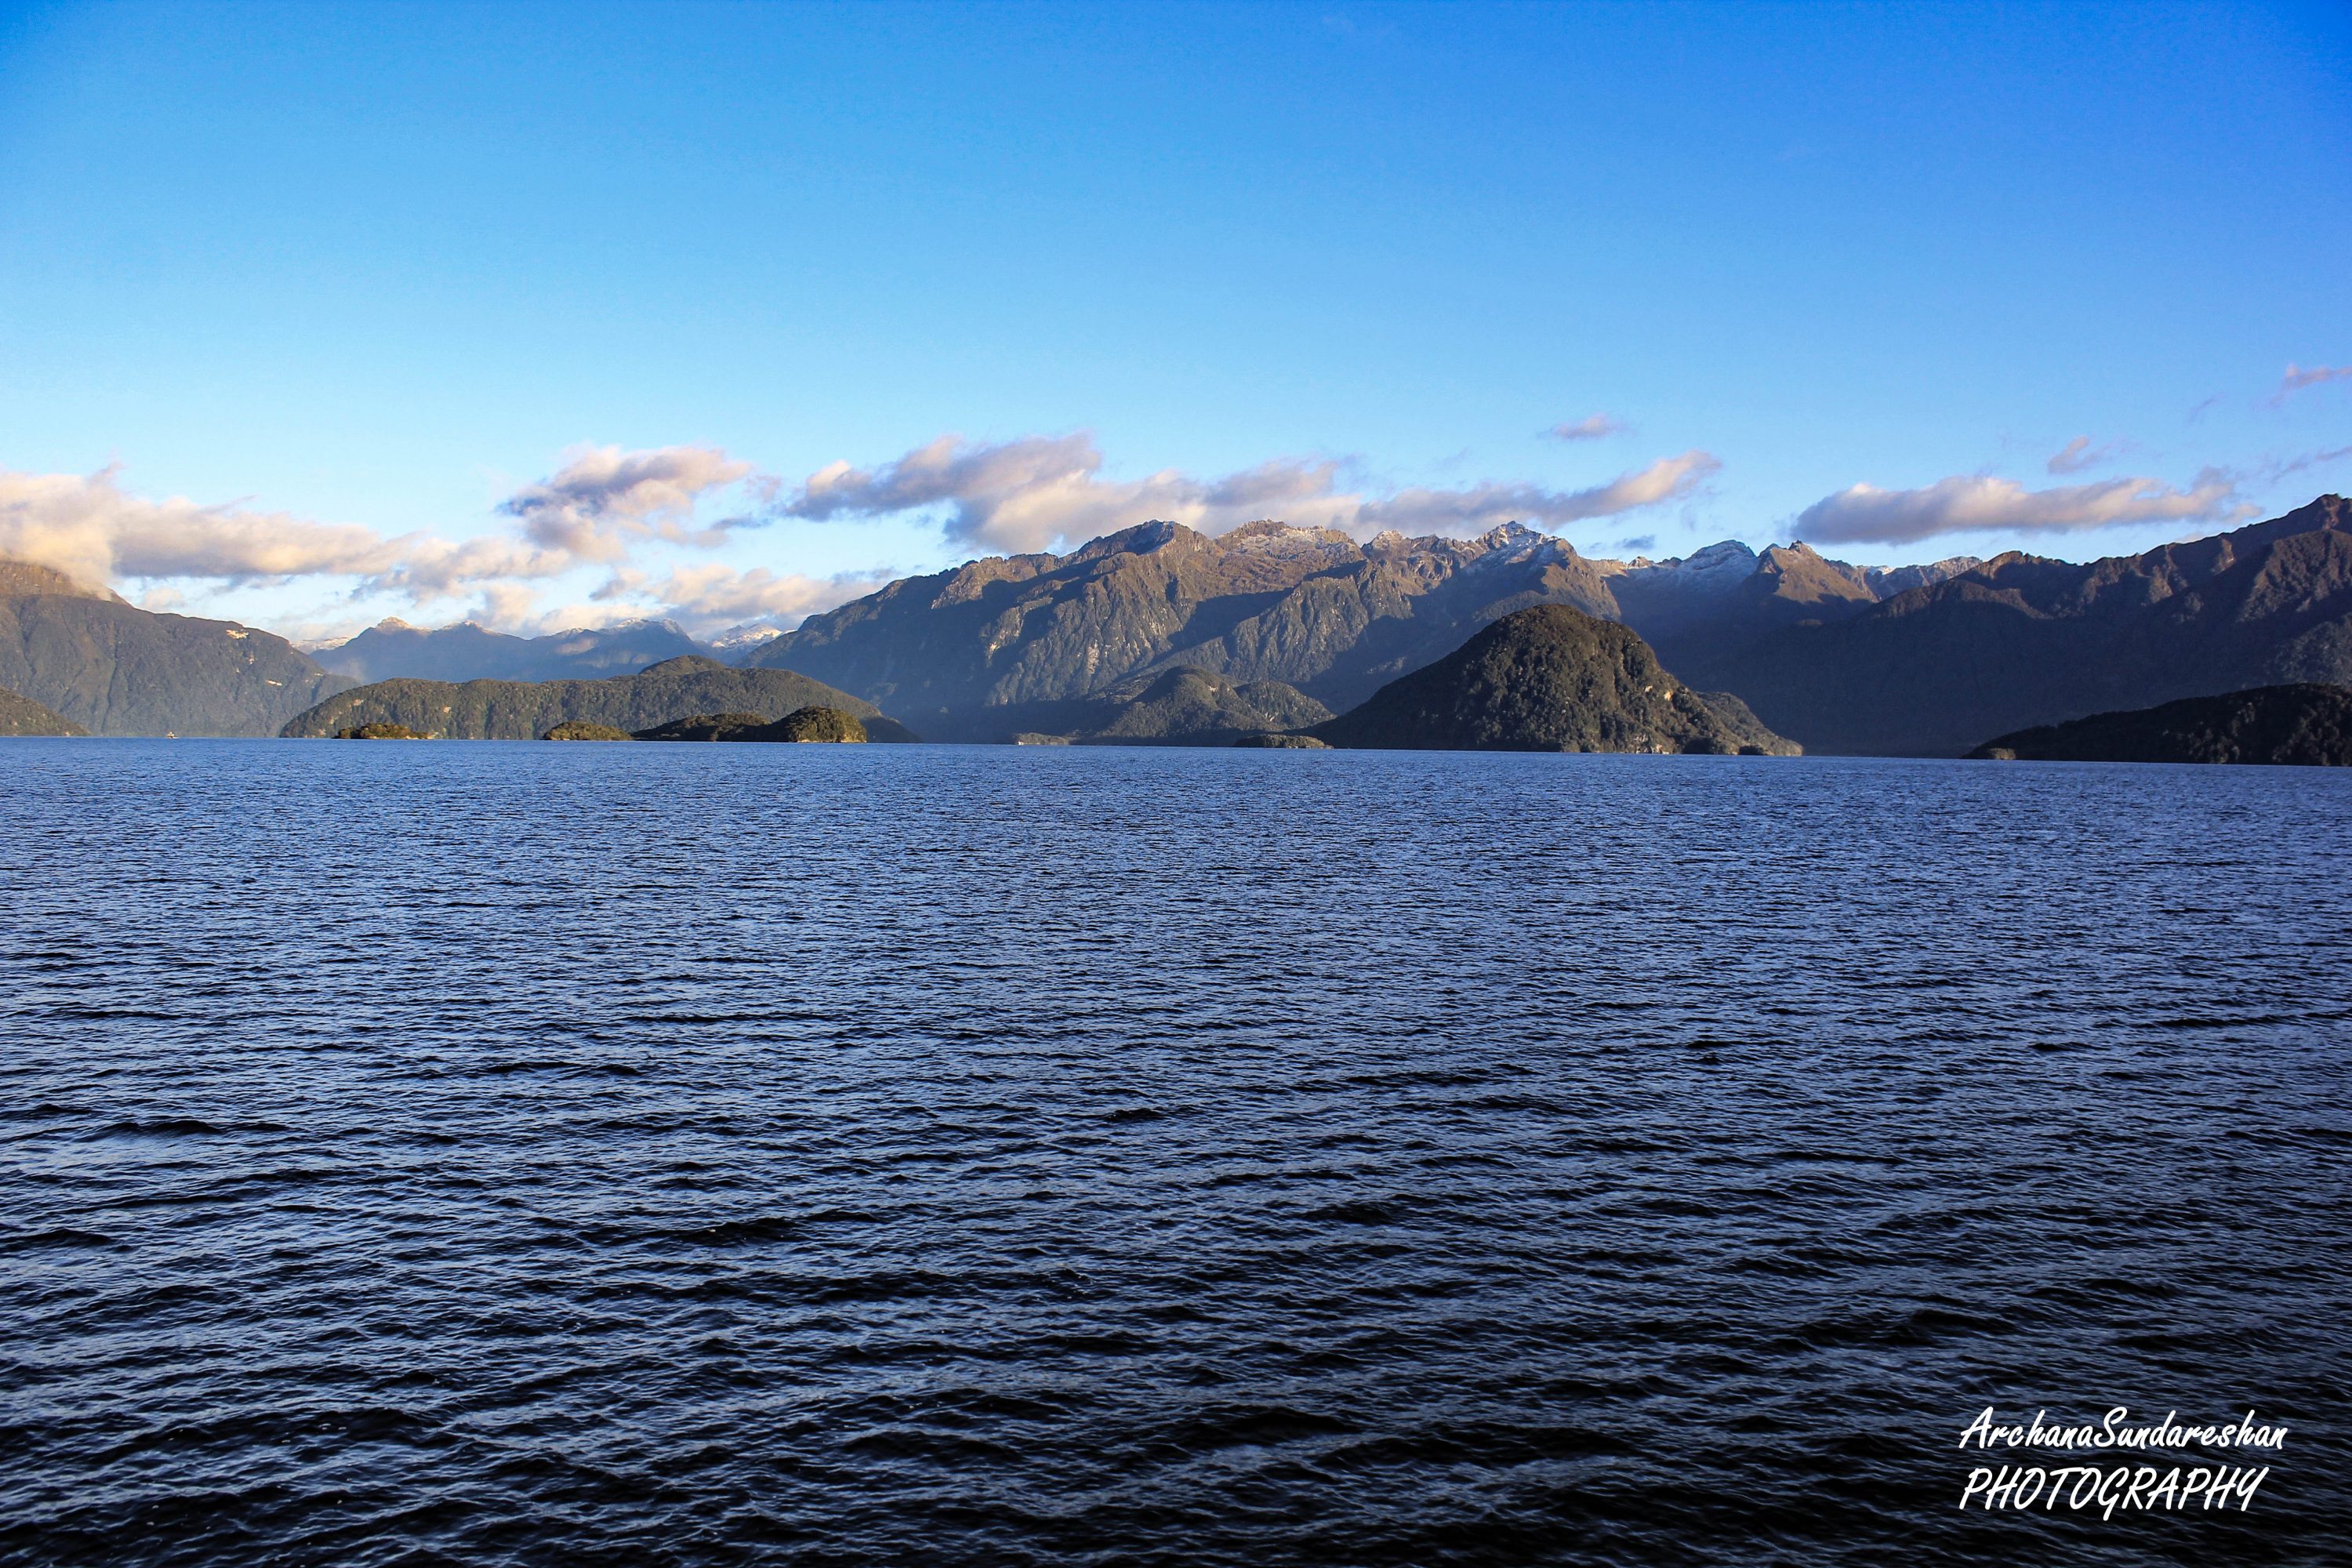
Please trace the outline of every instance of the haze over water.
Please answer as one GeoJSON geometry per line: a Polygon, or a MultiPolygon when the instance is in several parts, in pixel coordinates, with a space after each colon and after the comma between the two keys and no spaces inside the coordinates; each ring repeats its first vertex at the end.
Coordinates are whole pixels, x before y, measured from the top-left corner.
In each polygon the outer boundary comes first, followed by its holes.
{"type": "Polygon", "coordinates": [[[1591,756],[1003,748],[18,742],[0,755],[0,1559],[136,1563],[1299,1563],[2326,1561],[2352,1512],[2346,1427],[2352,1130],[2352,780],[2340,772],[1591,756]],[[2003,1416],[2232,1418],[2251,1407],[2293,1431],[2247,1514],[1964,1517],[1959,1432],[1988,1404],[2003,1416]]]}

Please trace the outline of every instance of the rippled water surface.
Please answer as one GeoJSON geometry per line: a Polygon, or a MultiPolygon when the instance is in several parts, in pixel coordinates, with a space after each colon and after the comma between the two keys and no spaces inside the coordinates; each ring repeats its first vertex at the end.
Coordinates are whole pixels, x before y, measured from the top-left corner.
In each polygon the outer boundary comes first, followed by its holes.
{"type": "Polygon", "coordinates": [[[878,747],[0,742],[0,1560],[341,1564],[2341,1562],[2350,1520],[2352,775],[2326,772],[1764,760],[878,747]],[[2275,1416],[2293,1435],[2242,1515],[1963,1516],[1960,1429],[1988,1404],[2003,1415],[2275,1416]]]}

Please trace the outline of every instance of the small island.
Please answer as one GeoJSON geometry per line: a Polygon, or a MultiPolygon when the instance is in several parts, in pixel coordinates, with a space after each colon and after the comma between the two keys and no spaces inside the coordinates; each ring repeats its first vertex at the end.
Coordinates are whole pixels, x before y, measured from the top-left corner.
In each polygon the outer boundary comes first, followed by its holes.
{"type": "Polygon", "coordinates": [[[2305,683],[2255,688],[2218,696],[2186,699],[2143,710],[2107,712],[1998,736],[1968,753],[1969,760],[2106,762],[2352,766],[2352,689],[2334,685],[2305,683]]]}
{"type": "Polygon", "coordinates": [[[1740,755],[1796,755],[1802,748],[1767,729],[1737,697],[1695,691],[1661,667],[1652,648],[1629,627],[1557,604],[1514,612],[1493,623],[1451,655],[1391,682],[1360,706],[1336,718],[1297,731],[1340,748],[1417,749],[1740,755]]]}
{"type": "Polygon", "coordinates": [[[859,718],[836,708],[811,705],[787,715],[756,739],[789,742],[866,743],[869,736],[859,718]]]}
{"type": "Polygon", "coordinates": [[[555,742],[625,742],[635,738],[629,731],[611,725],[584,721],[572,721],[555,726],[541,736],[541,740],[555,742]]]}
{"type": "Polygon", "coordinates": [[[772,722],[761,714],[728,713],[696,715],[635,732],[634,740],[655,742],[710,742],[866,743],[869,738],[865,725],[857,716],[831,706],[808,704],[772,722]]]}
{"type": "Polygon", "coordinates": [[[692,715],[634,731],[633,739],[650,742],[713,742],[737,739],[751,731],[762,730],[772,721],[763,714],[736,711],[692,715]]]}
{"type": "Polygon", "coordinates": [[[413,741],[429,738],[402,724],[388,722],[373,722],[338,731],[334,738],[341,740],[360,740],[363,741],[392,740],[413,741]]]}

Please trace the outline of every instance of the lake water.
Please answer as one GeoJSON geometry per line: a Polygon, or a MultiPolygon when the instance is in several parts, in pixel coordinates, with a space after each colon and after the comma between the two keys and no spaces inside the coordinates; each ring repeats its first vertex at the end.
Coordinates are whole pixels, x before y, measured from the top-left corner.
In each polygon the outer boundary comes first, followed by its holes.
{"type": "Polygon", "coordinates": [[[17,742],[0,744],[0,1560],[37,1563],[415,1564],[2341,1562],[2352,1510],[2352,773],[1693,758],[867,747],[17,742]],[[2244,1511],[1961,1513],[1974,1415],[2095,1422],[2117,1404],[2144,1418],[2283,1420],[2292,1434],[2244,1511]]]}

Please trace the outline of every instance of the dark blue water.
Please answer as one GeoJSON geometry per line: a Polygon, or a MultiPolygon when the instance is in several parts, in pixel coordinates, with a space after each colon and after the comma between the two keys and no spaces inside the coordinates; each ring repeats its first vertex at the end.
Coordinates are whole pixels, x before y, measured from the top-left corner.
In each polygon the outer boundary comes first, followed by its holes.
{"type": "Polygon", "coordinates": [[[0,1559],[150,1564],[1263,1563],[2340,1561],[2351,1507],[2352,775],[2325,771],[1145,750],[21,742],[0,744],[0,1559]],[[2252,1407],[2293,1434],[2242,1514],[1963,1515],[1960,1431],[1980,1408],[2092,1420],[2114,1405],[2216,1422],[2252,1407]]]}

